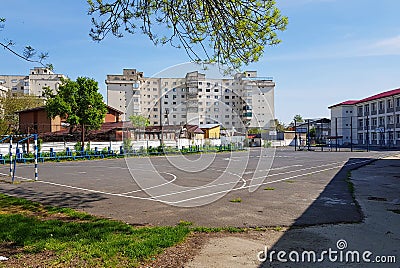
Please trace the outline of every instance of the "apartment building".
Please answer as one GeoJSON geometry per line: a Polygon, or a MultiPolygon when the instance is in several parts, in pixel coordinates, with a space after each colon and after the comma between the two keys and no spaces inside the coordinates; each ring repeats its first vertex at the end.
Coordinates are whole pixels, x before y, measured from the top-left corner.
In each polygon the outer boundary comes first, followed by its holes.
{"type": "Polygon", "coordinates": [[[400,146],[400,89],[396,89],[387,91],[359,100],[346,101],[329,107],[331,109],[332,131],[332,135],[337,132],[337,136],[342,137],[342,143],[350,143],[364,145],[395,146],[400,146]]]}
{"type": "Polygon", "coordinates": [[[218,123],[225,128],[243,132],[248,128],[270,128],[271,122],[274,118],[274,90],[275,84],[271,77],[257,77],[257,72],[253,71],[236,74],[234,77],[216,79],[207,77],[197,71],[187,73],[183,78],[166,78],[146,77],[135,69],[124,69],[122,75],[108,75],[106,80],[108,105],[112,106],[124,112],[126,116],[123,120],[128,120],[130,115],[140,114],[148,117],[152,125],[181,125],[188,124],[197,125],[218,123]]]}
{"type": "Polygon", "coordinates": [[[8,90],[12,95],[23,94],[28,94],[37,96],[41,97],[43,92],[43,87],[50,87],[55,93],[61,83],[61,79],[67,77],[61,74],[55,74],[50,70],[46,68],[40,67],[35,67],[29,71],[29,75],[0,75],[0,85],[8,89],[8,90]]]}

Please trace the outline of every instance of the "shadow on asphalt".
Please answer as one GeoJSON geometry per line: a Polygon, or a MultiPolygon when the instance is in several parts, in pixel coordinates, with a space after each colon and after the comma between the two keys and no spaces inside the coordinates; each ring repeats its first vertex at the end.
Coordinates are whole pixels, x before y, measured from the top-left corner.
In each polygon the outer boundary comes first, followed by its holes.
{"type": "MultiPolygon", "coordinates": [[[[295,263],[291,262],[283,263],[276,260],[277,254],[276,253],[282,251],[288,252],[295,251],[301,252],[307,250],[313,250],[319,252],[323,250],[317,246],[329,242],[326,238],[299,228],[300,227],[325,224],[350,223],[357,223],[363,221],[363,215],[361,210],[353,199],[351,189],[347,180],[349,171],[353,170],[370,163],[376,159],[369,158],[350,158],[346,163],[332,179],[319,196],[285,233],[271,248],[266,250],[270,253],[274,251],[276,252],[273,257],[275,261],[271,262],[268,259],[259,266],[259,268],[274,267],[300,267],[306,263],[295,263]]],[[[313,266],[310,262],[307,267],[313,266]]]]}
{"type": "Polygon", "coordinates": [[[43,204],[48,205],[60,207],[67,207],[75,209],[82,209],[92,207],[91,203],[106,199],[108,199],[99,194],[95,193],[86,193],[78,192],[74,193],[66,192],[41,192],[35,191],[25,188],[16,188],[8,190],[4,189],[0,189],[0,192],[9,195],[22,198],[25,198],[29,200],[39,202],[43,204]]]}

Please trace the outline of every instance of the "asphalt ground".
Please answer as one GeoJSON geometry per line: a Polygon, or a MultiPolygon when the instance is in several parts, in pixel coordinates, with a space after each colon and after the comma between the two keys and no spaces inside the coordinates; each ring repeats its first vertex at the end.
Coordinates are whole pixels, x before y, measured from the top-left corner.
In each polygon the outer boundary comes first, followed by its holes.
{"type": "MultiPolygon", "coordinates": [[[[392,155],[399,152],[310,152],[306,151],[294,152],[292,148],[281,148],[275,149],[253,148],[247,151],[241,152],[161,157],[134,157],[123,159],[88,160],[65,162],[49,162],[39,164],[39,181],[33,182],[28,180],[34,177],[33,164],[18,164],[16,171],[17,184],[1,183],[0,192],[53,205],[76,208],[93,214],[116,219],[137,225],[175,225],[181,220],[192,222],[199,226],[222,227],[226,226],[251,227],[305,225],[345,222],[357,222],[363,217],[353,200],[346,181],[348,171],[387,155],[392,155]]],[[[9,165],[1,165],[0,172],[5,180],[9,170],[9,165]]]]}

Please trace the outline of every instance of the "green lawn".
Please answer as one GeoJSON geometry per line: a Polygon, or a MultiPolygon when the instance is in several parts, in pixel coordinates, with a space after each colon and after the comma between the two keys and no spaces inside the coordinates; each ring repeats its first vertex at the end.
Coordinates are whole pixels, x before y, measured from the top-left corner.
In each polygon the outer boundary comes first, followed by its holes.
{"type": "Polygon", "coordinates": [[[189,225],[181,224],[171,227],[148,227],[136,228],[122,222],[95,217],[85,213],[79,212],[66,208],[47,207],[40,204],[23,199],[0,194],[0,243],[11,243],[15,246],[22,248],[22,254],[36,253],[50,251],[57,257],[50,260],[49,266],[69,267],[72,262],[76,266],[106,267],[137,266],[142,261],[146,261],[166,248],[174,245],[184,240],[192,230],[189,225]]]}

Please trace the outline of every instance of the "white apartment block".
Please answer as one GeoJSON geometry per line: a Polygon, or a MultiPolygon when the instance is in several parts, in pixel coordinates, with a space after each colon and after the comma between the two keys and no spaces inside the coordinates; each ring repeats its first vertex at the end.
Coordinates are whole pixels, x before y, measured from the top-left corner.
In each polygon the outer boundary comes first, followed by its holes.
{"type": "Polygon", "coordinates": [[[337,104],[330,107],[331,111],[332,129],[331,128],[332,135],[343,136],[342,143],[349,144],[352,140],[353,144],[387,146],[400,146],[400,89],[394,89],[356,101],[348,101],[337,104]]]}
{"type": "Polygon", "coordinates": [[[212,79],[196,71],[187,73],[185,77],[179,78],[164,78],[144,77],[142,72],[138,72],[134,69],[124,69],[122,75],[108,75],[106,80],[108,105],[124,112],[125,116],[124,120],[128,120],[129,116],[139,114],[148,117],[152,125],[175,125],[194,124],[198,125],[216,123],[228,129],[234,129],[239,132],[243,132],[248,128],[254,127],[268,129],[274,117],[274,90],[275,84],[270,77],[258,77],[255,71],[240,73],[229,79],[212,79]]]}
{"type": "Polygon", "coordinates": [[[29,75],[0,75],[0,85],[7,88],[11,95],[24,94],[34,95],[40,97],[42,96],[43,91],[43,87],[50,87],[55,93],[61,83],[61,78],[67,78],[61,74],[55,74],[50,70],[46,68],[39,67],[35,67],[29,71],[29,75]]]}

